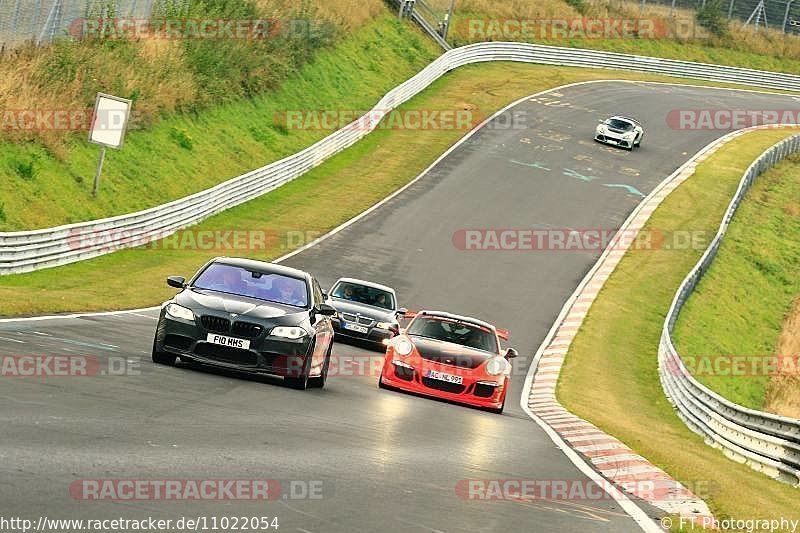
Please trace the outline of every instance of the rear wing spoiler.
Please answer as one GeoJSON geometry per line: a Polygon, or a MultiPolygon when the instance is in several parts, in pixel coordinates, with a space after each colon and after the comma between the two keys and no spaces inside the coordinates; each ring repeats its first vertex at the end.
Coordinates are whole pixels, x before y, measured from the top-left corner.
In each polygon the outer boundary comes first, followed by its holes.
{"type": "Polygon", "coordinates": [[[505,341],[509,341],[509,335],[510,335],[508,330],[499,328],[496,328],[496,331],[499,338],[505,341]]]}

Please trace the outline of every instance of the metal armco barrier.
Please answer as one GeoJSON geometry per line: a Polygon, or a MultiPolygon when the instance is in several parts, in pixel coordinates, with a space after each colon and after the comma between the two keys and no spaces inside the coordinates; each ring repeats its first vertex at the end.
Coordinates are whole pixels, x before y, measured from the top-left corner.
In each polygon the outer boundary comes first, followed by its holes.
{"type": "Polygon", "coordinates": [[[730,402],[701,384],[691,375],[674,346],[671,336],[680,311],[704,273],[714,260],[736,210],[755,179],[765,171],[788,156],[800,150],[800,135],[795,135],[775,145],[762,154],[746,171],[715,238],[700,260],[684,280],[674,299],[665,321],[659,347],[659,375],[666,395],[688,427],[705,438],[707,443],[722,450],[726,455],[772,477],[800,487],[800,420],[749,409],[730,402]]]}
{"type": "Polygon", "coordinates": [[[0,233],[0,275],[28,272],[84,260],[125,248],[143,244],[164,237],[222,211],[262,195],[302,175],[369,134],[386,114],[412,98],[448,72],[465,65],[493,61],[507,61],[568,66],[612,69],[659,74],[710,81],[736,83],[771,89],[800,91],[800,76],[740,68],[598,51],[517,43],[481,43],[455,49],[445,53],[416,75],[388,93],[376,105],[373,111],[355,127],[345,127],[298,153],[220,184],[212,188],[166,204],[135,213],[98,220],[33,231],[0,233]]]}

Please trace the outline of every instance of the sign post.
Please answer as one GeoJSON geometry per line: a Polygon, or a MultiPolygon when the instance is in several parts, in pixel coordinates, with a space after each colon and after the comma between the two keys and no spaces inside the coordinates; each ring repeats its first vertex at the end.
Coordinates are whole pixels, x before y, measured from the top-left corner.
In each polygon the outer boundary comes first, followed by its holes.
{"type": "Polygon", "coordinates": [[[89,142],[102,146],[93,185],[92,196],[96,198],[99,187],[100,178],[107,148],[119,149],[123,146],[124,138],[129,118],[132,102],[129,100],[98,92],[96,100],[89,137],[89,142]]]}

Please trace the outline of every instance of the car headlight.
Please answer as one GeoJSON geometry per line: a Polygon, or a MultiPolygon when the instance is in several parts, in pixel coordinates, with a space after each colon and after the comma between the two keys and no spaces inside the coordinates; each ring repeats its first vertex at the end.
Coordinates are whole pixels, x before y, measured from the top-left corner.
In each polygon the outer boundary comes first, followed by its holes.
{"type": "Polygon", "coordinates": [[[166,313],[171,317],[191,321],[195,321],[195,317],[194,312],[189,309],[175,303],[171,303],[166,306],[166,313]]]}
{"type": "Polygon", "coordinates": [[[273,336],[296,340],[306,336],[307,332],[303,328],[297,327],[278,326],[271,329],[270,335],[273,336]]]}
{"type": "Polygon", "coordinates": [[[388,330],[393,328],[395,325],[389,322],[378,322],[376,325],[377,328],[388,330]]]}
{"type": "Polygon", "coordinates": [[[487,361],[485,369],[487,374],[494,376],[504,373],[507,367],[508,363],[506,359],[502,357],[495,357],[487,361]]]}
{"type": "Polygon", "coordinates": [[[394,349],[396,353],[402,356],[407,356],[412,352],[413,348],[411,342],[406,339],[403,339],[395,344],[394,349]]]}

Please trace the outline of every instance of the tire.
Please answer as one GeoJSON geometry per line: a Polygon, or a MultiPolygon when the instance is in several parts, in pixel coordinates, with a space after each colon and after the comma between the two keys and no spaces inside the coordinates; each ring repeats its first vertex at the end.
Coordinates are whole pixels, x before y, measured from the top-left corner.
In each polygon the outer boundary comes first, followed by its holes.
{"type": "Polygon", "coordinates": [[[384,384],[382,380],[383,376],[383,373],[381,372],[378,382],[378,387],[381,389],[387,390],[391,390],[391,388],[389,386],[384,384]]]}
{"type": "Polygon", "coordinates": [[[312,345],[302,371],[302,375],[299,377],[284,377],[284,382],[289,387],[298,390],[306,390],[309,386],[309,375],[312,355],[315,347],[312,345]]]}
{"type": "Polygon", "coordinates": [[[643,139],[643,133],[642,133],[638,140],[635,144],[636,147],[641,147],[641,143],[643,139]]]}
{"type": "Polygon", "coordinates": [[[153,343],[152,354],[152,361],[157,364],[160,364],[170,366],[174,366],[177,358],[177,356],[169,353],[163,352],[157,350],[156,340],[154,339],[153,343]]]}
{"type": "Polygon", "coordinates": [[[308,379],[308,388],[317,388],[321,389],[325,386],[327,379],[331,356],[332,352],[333,342],[331,342],[325,357],[320,376],[308,379]]]}
{"type": "Polygon", "coordinates": [[[490,412],[497,414],[501,414],[503,413],[506,400],[506,396],[507,394],[503,396],[503,401],[500,407],[498,408],[489,409],[490,412]]]}

